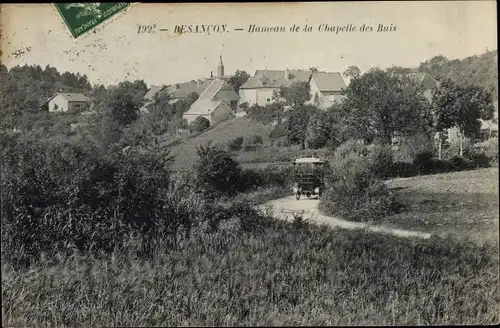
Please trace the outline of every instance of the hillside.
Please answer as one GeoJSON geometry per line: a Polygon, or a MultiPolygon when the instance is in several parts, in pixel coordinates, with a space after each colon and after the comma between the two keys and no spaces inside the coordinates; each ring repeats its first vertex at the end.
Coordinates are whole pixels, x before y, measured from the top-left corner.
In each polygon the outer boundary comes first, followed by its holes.
{"type": "Polygon", "coordinates": [[[254,120],[244,117],[239,117],[221,123],[201,134],[189,139],[182,143],[171,147],[170,149],[171,153],[175,160],[173,164],[173,168],[182,170],[191,167],[193,161],[196,157],[197,147],[204,145],[211,140],[213,144],[219,144],[224,146],[230,141],[238,137],[248,138],[257,135],[262,136],[265,145],[270,144],[269,135],[273,127],[271,126],[266,126],[254,120]]]}
{"type": "Polygon", "coordinates": [[[445,76],[459,83],[467,85],[477,85],[481,86],[492,93],[494,99],[498,101],[498,65],[497,50],[493,50],[480,55],[471,56],[460,60],[456,59],[450,60],[442,56],[436,56],[420,64],[418,71],[427,73],[439,80],[445,76]]]}

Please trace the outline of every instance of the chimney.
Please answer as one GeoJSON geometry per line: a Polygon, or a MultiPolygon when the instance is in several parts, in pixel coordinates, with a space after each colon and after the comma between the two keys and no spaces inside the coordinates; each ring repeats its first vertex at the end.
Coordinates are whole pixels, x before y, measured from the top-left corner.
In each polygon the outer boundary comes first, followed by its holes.
{"type": "Polygon", "coordinates": [[[289,80],[290,76],[290,74],[288,68],[285,68],[285,79],[288,80],[289,80]]]}

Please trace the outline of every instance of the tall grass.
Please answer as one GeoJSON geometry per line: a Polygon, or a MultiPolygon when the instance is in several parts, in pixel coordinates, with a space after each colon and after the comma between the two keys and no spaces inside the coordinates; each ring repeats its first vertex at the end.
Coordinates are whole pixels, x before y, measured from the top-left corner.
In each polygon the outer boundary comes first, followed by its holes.
{"type": "Polygon", "coordinates": [[[210,233],[198,227],[190,237],[181,240],[175,250],[158,241],[151,259],[138,258],[133,250],[144,241],[138,239],[115,251],[109,258],[99,259],[89,254],[55,258],[53,263],[40,263],[25,271],[16,271],[8,265],[2,265],[2,302],[6,322],[12,326],[178,326],[182,325],[211,326],[288,325],[395,325],[488,324],[499,323],[498,252],[490,247],[436,238],[429,241],[413,241],[355,231],[330,231],[326,228],[304,225],[299,228],[287,223],[255,218],[253,229],[239,217],[222,223],[217,232],[210,233]]]}

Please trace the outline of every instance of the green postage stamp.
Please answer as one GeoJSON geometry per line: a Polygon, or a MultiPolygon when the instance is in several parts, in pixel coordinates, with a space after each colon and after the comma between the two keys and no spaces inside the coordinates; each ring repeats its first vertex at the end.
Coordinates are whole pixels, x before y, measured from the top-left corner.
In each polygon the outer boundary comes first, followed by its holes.
{"type": "Polygon", "coordinates": [[[56,3],[54,4],[74,38],[76,38],[96,27],[118,13],[127,9],[130,5],[130,3],[56,3]]]}

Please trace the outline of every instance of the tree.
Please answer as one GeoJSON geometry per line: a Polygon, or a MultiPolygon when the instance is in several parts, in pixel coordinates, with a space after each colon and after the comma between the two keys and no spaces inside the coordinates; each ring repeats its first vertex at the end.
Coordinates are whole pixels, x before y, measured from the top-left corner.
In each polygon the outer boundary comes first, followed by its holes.
{"type": "Polygon", "coordinates": [[[106,101],[106,113],[115,121],[122,126],[125,126],[131,123],[137,119],[139,115],[139,106],[135,103],[132,95],[128,93],[123,92],[123,90],[114,90],[111,95],[109,95],[106,101]]]}
{"type": "Polygon", "coordinates": [[[426,125],[430,125],[429,118],[429,104],[422,94],[422,90],[408,79],[404,78],[391,77],[389,73],[378,69],[373,69],[351,82],[344,92],[345,99],[342,105],[343,109],[346,113],[346,123],[355,139],[363,139],[368,142],[376,140],[386,145],[391,145],[393,137],[396,133],[400,135],[411,135],[426,129],[426,125]]]}
{"type": "Polygon", "coordinates": [[[357,66],[353,65],[350,65],[343,73],[344,77],[351,78],[356,78],[360,76],[361,72],[361,71],[357,66]]]}
{"type": "Polygon", "coordinates": [[[130,124],[138,118],[139,114],[139,109],[145,104],[144,97],[147,91],[147,86],[141,79],[134,82],[127,81],[119,83],[117,86],[111,88],[108,93],[104,102],[105,112],[113,118],[118,123],[122,126],[130,124]]]}
{"type": "Polygon", "coordinates": [[[326,145],[331,133],[331,125],[329,121],[329,118],[325,112],[317,112],[311,116],[306,127],[306,134],[305,138],[307,148],[315,149],[322,148],[326,145]]]}
{"type": "Polygon", "coordinates": [[[237,70],[233,76],[228,80],[228,84],[230,84],[237,93],[239,92],[239,88],[250,78],[250,75],[245,71],[243,71],[237,70]]]}
{"type": "Polygon", "coordinates": [[[198,116],[189,126],[190,133],[191,132],[201,132],[209,128],[210,126],[210,121],[206,118],[202,116],[198,116]]]}
{"type": "Polygon", "coordinates": [[[326,113],[330,127],[330,134],[328,138],[327,145],[329,148],[334,149],[343,143],[347,141],[349,137],[348,128],[345,123],[347,119],[349,114],[344,112],[344,108],[341,103],[336,103],[327,109],[326,113]]]}
{"type": "Polygon", "coordinates": [[[310,86],[308,82],[297,81],[293,83],[290,87],[281,86],[279,90],[273,93],[273,99],[277,101],[286,105],[292,106],[292,108],[298,108],[302,106],[311,99],[311,95],[310,86]]]}
{"type": "Polygon", "coordinates": [[[247,110],[247,116],[251,119],[255,120],[265,125],[269,124],[276,120],[279,123],[281,120],[283,112],[283,107],[281,103],[270,103],[265,106],[261,106],[257,104],[255,104],[247,110]]]}
{"type": "Polygon", "coordinates": [[[459,138],[460,146],[459,155],[463,157],[463,147],[464,137],[472,138],[478,136],[481,126],[481,119],[488,120],[493,117],[494,108],[492,99],[492,95],[483,88],[478,86],[461,86],[454,83],[449,79],[443,79],[433,98],[433,109],[434,127],[435,131],[438,135],[440,146],[442,141],[442,135],[445,130],[455,126],[459,129],[459,138]]]}
{"type": "Polygon", "coordinates": [[[291,111],[289,118],[287,121],[287,137],[289,141],[293,143],[300,144],[302,149],[305,149],[306,133],[307,126],[310,118],[313,113],[317,112],[317,108],[313,106],[309,105],[305,105],[291,111]]]}

